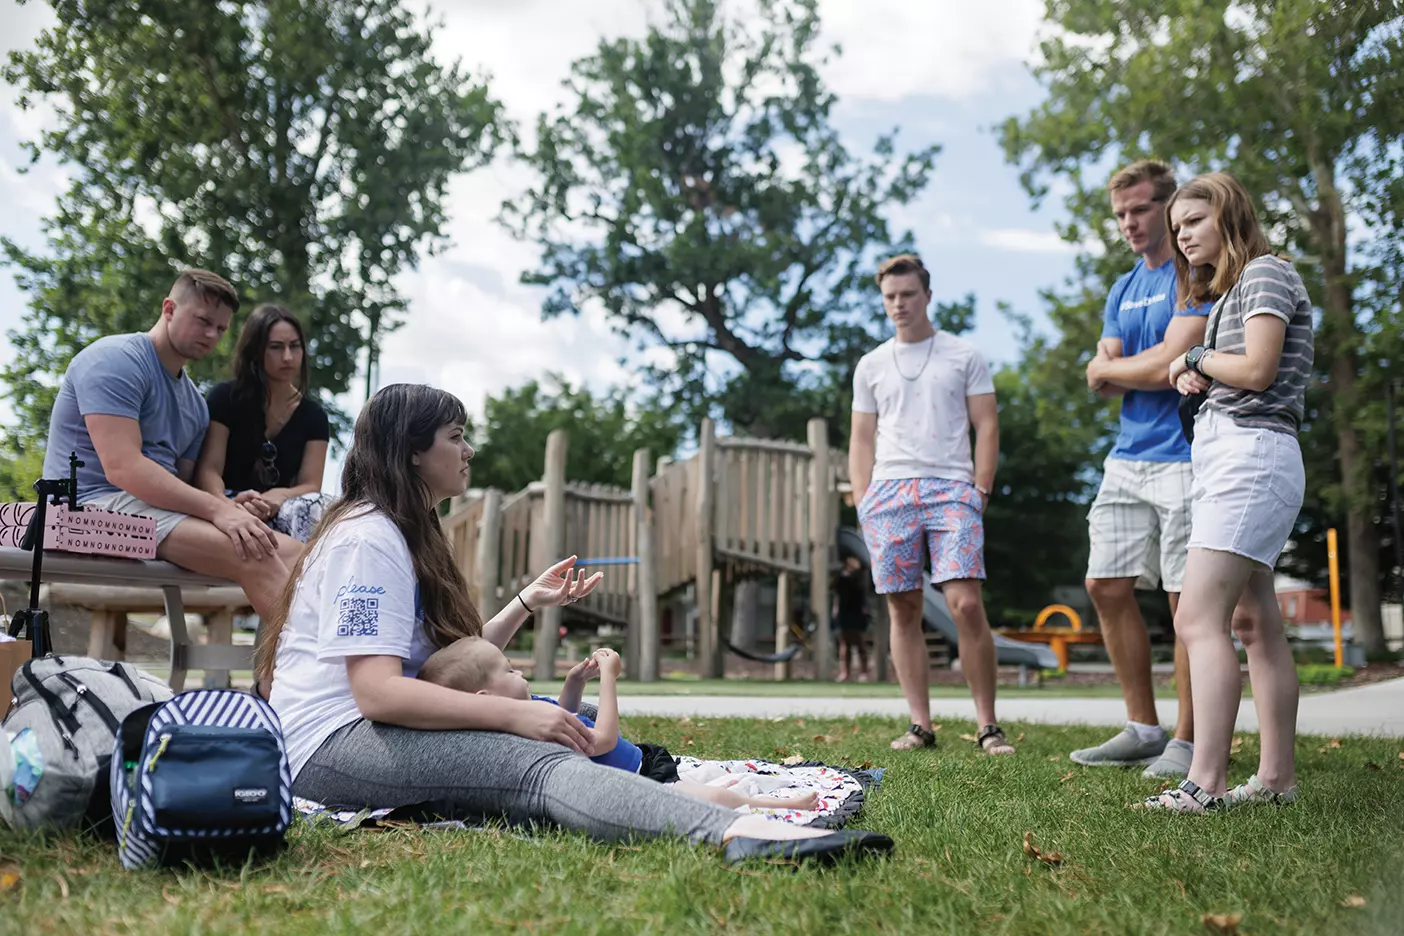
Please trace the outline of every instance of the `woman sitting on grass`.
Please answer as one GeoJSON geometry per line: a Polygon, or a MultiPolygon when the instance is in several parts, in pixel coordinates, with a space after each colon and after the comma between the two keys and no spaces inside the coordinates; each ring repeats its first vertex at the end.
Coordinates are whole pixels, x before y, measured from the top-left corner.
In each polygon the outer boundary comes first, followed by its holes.
{"type": "Polygon", "coordinates": [[[282,721],[296,794],[328,805],[377,808],[423,804],[449,818],[556,824],[604,841],[670,835],[723,846],[732,862],[751,857],[832,858],[840,854],[888,851],[893,843],[886,836],[854,831],[825,833],[691,799],[645,777],[592,762],[580,753],[594,749],[594,734],[576,715],[551,702],[458,692],[414,678],[431,653],[464,637],[481,636],[501,649],[538,607],[569,604],[589,594],[602,579],[575,571],[573,556],[548,569],[491,620],[482,622],[438,522],[437,505],[465,491],[472,449],[462,436],[467,414],[458,398],[425,386],[393,385],[378,391],[359,416],[342,478],[343,496],[329,511],[298,564],[258,653],[258,681],[272,680],[271,701],[282,721]]]}
{"type": "Polygon", "coordinates": [[[1208,392],[1193,425],[1192,534],[1175,627],[1189,654],[1196,744],[1187,779],[1176,789],[1147,800],[1145,806],[1192,814],[1257,802],[1291,803],[1297,797],[1294,751],[1299,684],[1273,585],[1273,568],[1292,531],[1304,497],[1305,477],[1297,435],[1313,361],[1312,308],[1301,278],[1290,263],[1272,255],[1246,190],[1230,175],[1215,173],[1196,178],[1173,194],[1167,205],[1181,304],[1216,301],[1207,324],[1210,348],[1197,346],[1170,367],[1170,380],[1184,395],[1208,392]],[[1245,648],[1261,736],[1259,771],[1242,785],[1228,789],[1227,773],[1233,729],[1241,696],[1240,664],[1230,637],[1231,626],[1245,648]]]}
{"type": "Polygon", "coordinates": [[[234,379],[217,384],[207,395],[210,423],[197,468],[198,487],[219,496],[227,496],[274,529],[306,543],[331,498],[320,493],[329,441],[329,425],[326,413],[316,401],[307,395],[309,372],[302,326],[291,312],[274,304],[257,306],[242,329],[235,354],[234,379]]]}

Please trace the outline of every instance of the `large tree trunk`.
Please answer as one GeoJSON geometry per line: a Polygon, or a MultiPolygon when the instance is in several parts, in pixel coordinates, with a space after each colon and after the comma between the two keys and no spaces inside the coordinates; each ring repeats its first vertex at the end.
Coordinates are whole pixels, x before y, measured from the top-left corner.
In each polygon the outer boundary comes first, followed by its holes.
{"type": "Polygon", "coordinates": [[[1372,473],[1368,469],[1368,459],[1356,430],[1348,421],[1353,408],[1345,401],[1354,399],[1356,377],[1353,355],[1340,354],[1333,365],[1331,380],[1336,401],[1339,453],[1343,483],[1347,496],[1348,583],[1355,640],[1369,652],[1381,652],[1386,647],[1381,616],[1381,573],[1379,559],[1380,541],[1370,505],[1372,498],[1372,473]]]}
{"type": "Polygon", "coordinates": [[[1348,583],[1355,640],[1369,652],[1383,651],[1386,647],[1381,617],[1381,575],[1379,559],[1379,535],[1374,523],[1373,472],[1368,469],[1370,460],[1352,420],[1359,411],[1357,395],[1357,362],[1355,351],[1359,337],[1354,317],[1351,286],[1347,270],[1345,218],[1343,206],[1334,182],[1334,171],[1328,167],[1316,168],[1320,209],[1314,225],[1321,248],[1324,289],[1322,337],[1330,343],[1331,364],[1330,381],[1334,402],[1342,480],[1347,504],[1348,583]]]}

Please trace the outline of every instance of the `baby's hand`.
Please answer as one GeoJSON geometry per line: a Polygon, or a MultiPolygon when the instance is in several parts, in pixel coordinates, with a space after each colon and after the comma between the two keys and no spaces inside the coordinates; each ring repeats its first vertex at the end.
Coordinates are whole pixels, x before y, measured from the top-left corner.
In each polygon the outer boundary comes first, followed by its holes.
{"type": "Polygon", "coordinates": [[[600,672],[616,677],[622,673],[622,659],[614,650],[607,648],[600,648],[593,653],[592,657],[597,663],[600,672]]]}
{"type": "Polygon", "coordinates": [[[598,676],[600,671],[599,665],[594,657],[590,657],[575,665],[568,673],[566,679],[568,681],[574,681],[582,684],[598,676]]]}

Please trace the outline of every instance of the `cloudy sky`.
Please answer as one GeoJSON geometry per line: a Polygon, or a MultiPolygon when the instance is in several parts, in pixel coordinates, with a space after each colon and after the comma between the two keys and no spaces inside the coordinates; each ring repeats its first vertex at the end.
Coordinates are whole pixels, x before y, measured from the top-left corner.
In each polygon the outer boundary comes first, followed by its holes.
{"type": "MultiPolygon", "coordinates": [[[[979,315],[973,339],[994,363],[1010,360],[1016,350],[995,304],[1003,300],[1041,320],[1037,290],[1059,283],[1071,270],[1072,252],[1055,235],[1053,206],[1034,212],[998,146],[993,128],[1008,115],[1025,113],[1041,96],[1027,66],[1041,28],[1042,0],[1003,0],[997,5],[947,0],[821,0],[826,37],[842,44],[843,52],[825,76],[840,98],[835,124],[852,148],[865,151],[879,133],[900,125],[899,143],[913,149],[935,142],[943,146],[931,184],[920,199],[894,217],[898,229],[910,227],[931,270],[937,300],[977,294],[979,315]]],[[[449,200],[451,247],[400,279],[411,308],[407,325],[384,341],[380,382],[420,381],[450,389],[478,412],[484,396],[553,370],[600,388],[626,377],[617,360],[626,349],[597,316],[542,322],[539,291],[519,285],[518,277],[535,259],[531,246],[513,240],[491,220],[501,202],[521,191],[526,180],[519,169],[505,162],[457,179],[449,200]]],[[[656,9],[649,0],[437,0],[433,10],[444,22],[432,33],[437,51],[490,75],[493,92],[522,127],[562,99],[560,84],[573,60],[590,52],[602,37],[641,34],[656,9]]],[[[42,247],[39,219],[51,212],[63,182],[62,168],[46,163],[21,176],[14,170],[26,160],[17,141],[33,138],[43,116],[18,111],[8,85],[0,101],[0,232],[29,247],[42,247]]],[[[0,50],[28,46],[50,19],[46,4],[0,0],[0,50]]],[[[25,299],[8,274],[0,271],[0,331],[21,323],[25,299]]],[[[359,390],[343,402],[353,410],[362,402],[359,390]]]]}

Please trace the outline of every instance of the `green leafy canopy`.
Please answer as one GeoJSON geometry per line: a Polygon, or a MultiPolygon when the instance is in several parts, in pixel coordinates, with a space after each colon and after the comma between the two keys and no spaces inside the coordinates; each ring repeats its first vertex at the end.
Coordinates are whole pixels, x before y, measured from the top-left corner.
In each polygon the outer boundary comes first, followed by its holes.
{"type": "MultiPolygon", "coordinates": [[[[1398,65],[1404,33],[1399,0],[1047,0],[1049,29],[1035,73],[1049,90],[1046,100],[1027,115],[1009,119],[1001,128],[1004,145],[1035,202],[1047,196],[1053,177],[1064,184],[1072,220],[1063,231],[1075,243],[1090,234],[1108,239],[1102,184],[1113,167],[1145,155],[1170,160],[1192,173],[1221,169],[1230,171],[1254,194],[1273,246],[1293,254],[1321,312],[1316,348],[1320,385],[1301,436],[1309,472],[1302,536],[1315,539],[1328,515],[1345,520],[1350,589],[1357,630],[1368,648],[1383,644],[1379,624],[1382,406],[1380,389],[1401,351],[1399,245],[1404,211],[1400,135],[1404,127],[1404,78],[1398,65]]],[[[1092,305],[1059,300],[1075,329],[1064,333],[1084,351],[1092,305]]],[[[1084,259],[1081,287],[1106,288],[1116,267],[1084,259]]],[[[1058,350],[1070,363],[1075,352],[1058,350]]]]}
{"type": "MultiPolygon", "coordinates": [[[[147,329],[179,268],[208,267],[230,278],[244,298],[243,315],[261,301],[289,306],[307,326],[314,387],[330,396],[347,390],[363,354],[370,369],[378,337],[398,324],[406,310],[393,278],[442,243],[445,189],[455,173],[481,165],[510,134],[497,103],[460,65],[435,62],[424,26],[396,0],[49,0],[58,21],[29,49],[11,53],[4,74],[26,109],[42,98],[53,105],[57,122],[28,145],[34,161],[50,155],[67,168],[72,182],[43,228],[48,243],[34,253],[6,240],[2,249],[30,303],[24,326],[10,335],[16,354],[1,373],[20,420],[8,440],[12,450],[42,445],[56,384],[73,354],[98,336],[147,329]]],[[[230,339],[192,371],[203,382],[225,375],[234,342],[230,339]]]]}
{"type": "Polygon", "coordinates": [[[541,246],[541,263],[522,280],[549,288],[544,315],[576,314],[593,302],[605,310],[616,330],[642,345],[670,348],[677,364],[647,373],[698,417],[717,404],[737,428],[758,434],[802,436],[803,418],[826,413],[857,355],[870,346],[881,315],[871,278],[880,255],[910,248],[909,236],[893,237],[885,213],[909,202],[926,186],[938,149],[933,146],[899,157],[893,133],[879,138],[870,159],[853,155],[829,122],[835,99],[820,79],[819,21],[816,0],[755,0],[756,23],[727,15],[715,0],[664,0],[658,22],[643,39],[608,40],[572,67],[566,106],[538,121],[535,147],[520,153],[538,179],[521,200],[503,206],[502,220],[516,234],[541,246]],[[789,398],[799,391],[831,402],[798,418],[789,398]]]}

